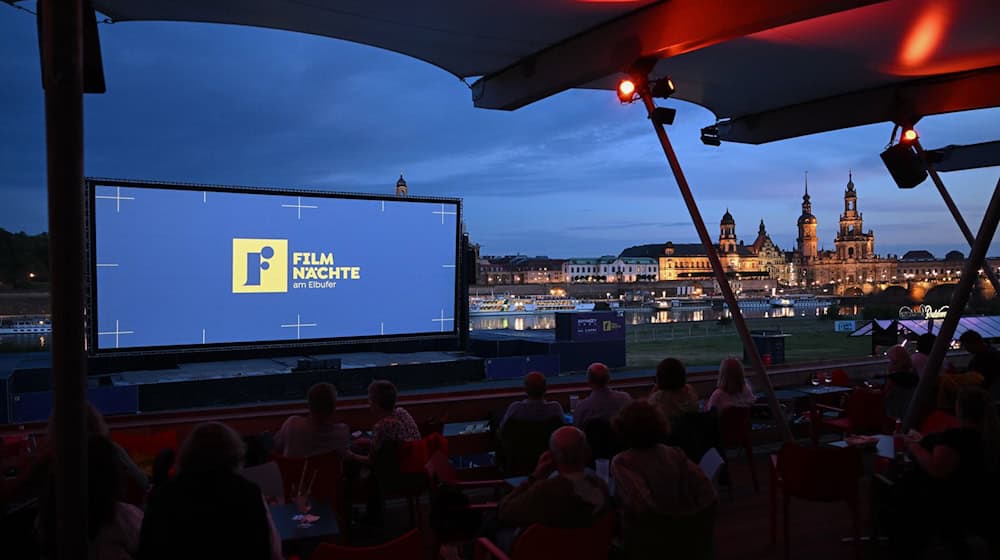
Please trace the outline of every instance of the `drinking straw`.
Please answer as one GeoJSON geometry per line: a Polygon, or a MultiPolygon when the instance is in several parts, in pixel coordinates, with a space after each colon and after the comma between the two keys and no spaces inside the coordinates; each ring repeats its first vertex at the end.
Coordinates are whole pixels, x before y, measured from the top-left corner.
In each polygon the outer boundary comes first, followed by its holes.
{"type": "Polygon", "coordinates": [[[303,486],[304,480],[305,475],[308,467],[308,459],[306,459],[304,463],[302,471],[300,476],[300,480],[297,487],[297,495],[302,495],[301,491],[303,486]]]}
{"type": "Polygon", "coordinates": [[[305,495],[311,495],[311,490],[317,474],[319,469],[315,469],[317,470],[314,470],[310,479],[305,495]]]}

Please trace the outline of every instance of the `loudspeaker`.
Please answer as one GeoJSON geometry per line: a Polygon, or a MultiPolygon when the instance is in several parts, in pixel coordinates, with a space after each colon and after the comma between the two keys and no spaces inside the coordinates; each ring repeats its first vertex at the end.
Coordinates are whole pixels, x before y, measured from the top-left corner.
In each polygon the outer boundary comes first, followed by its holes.
{"type": "Polygon", "coordinates": [[[928,174],[922,161],[912,145],[899,143],[882,152],[881,157],[885,165],[899,188],[903,189],[916,187],[927,178],[928,174]]]}
{"type": "Polygon", "coordinates": [[[340,358],[329,358],[327,359],[301,359],[297,361],[297,365],[290,371],[296,372],[322,370],[331,371],[329,370],[340,371],[342,363],[340,358]]]}

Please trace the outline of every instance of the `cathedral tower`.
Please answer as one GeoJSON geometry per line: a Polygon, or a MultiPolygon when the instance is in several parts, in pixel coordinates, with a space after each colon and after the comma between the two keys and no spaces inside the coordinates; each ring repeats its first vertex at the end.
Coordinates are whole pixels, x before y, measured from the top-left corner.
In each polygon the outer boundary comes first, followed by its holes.
{"type": "Polygon", "coordinates": [[[811,206],[810,197],[808,193],[808,184],[806,175],[805,193],[803,197],[802,208],[802,213],[798,219],[797,225],[798,229],[797,247],[799,253],[803,259],[814,259],[817,255],[817,219],[811,212],[811,206]]]}
{"type": "Polygon", "coordinates": [[[402,173],[401,173],[399,178],[396,184],[395,192],[396,196],[408,196],[408,187],[402,173]]]}
{"type": "Polygon", "coordinates": [[[735,221],[728,208],[720,223],[720,227],[719,248],[721,253],[728,254],[736,252],[737,241],[735,231],[735,221]]]}
{"type": "Polygon", "coordinates": [[[842,260],[851,259],[866,259],[874,256],[873,244],[874,236],[872,232],[864,233],[863,228],[863,216],[857,209],[857,195],[853,181],[852,175],[849,171],[849,178],[844,195],[844,211],[839,220],[839,230],[835,242],[837,257],[842,260]]]}

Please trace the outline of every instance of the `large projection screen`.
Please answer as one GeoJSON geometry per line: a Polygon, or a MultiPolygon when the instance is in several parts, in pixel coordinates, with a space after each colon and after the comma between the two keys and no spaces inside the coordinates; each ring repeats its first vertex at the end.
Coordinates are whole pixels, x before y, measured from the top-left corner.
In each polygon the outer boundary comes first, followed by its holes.
{"type": "Polygon", "coordinates": [[[460,264],[461,200],[334,193],[303,190],[165,184],[88,178],[91,276],[89,347],[92,355],[109,355],[151,350],[219,349],[264,345],[293,346],[361,340],[456,336],[460,264]]]}

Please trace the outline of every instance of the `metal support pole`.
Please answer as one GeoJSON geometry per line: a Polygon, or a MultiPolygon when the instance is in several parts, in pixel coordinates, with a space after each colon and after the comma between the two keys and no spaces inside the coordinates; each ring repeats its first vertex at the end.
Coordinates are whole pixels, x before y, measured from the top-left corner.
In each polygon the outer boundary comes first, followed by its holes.
{"type": "Polygon", "coordinates": [[[908,430],[916,426],[928,409],[927,405],[930,401],[937,382],[938,374],[953,337],[960,318],[970,297],[971,292],[978,277],[977,271],[983,265],[987,251],[1000,221],[1000,180],[998,180],[982,223],[973,244],[969,258],[964,264],[961,277],[952,294],[948,311],[937,335],[935,342],[903,423],[903,429],[908,430]]]}
{"type": "Polygon", "coordinates": [[[42,0],[39,7],[43,82],[45,97],[48,208],[52,323],[53,434],[55,455],[56,535],[45,535],[55,546],[59,560],[87,558],[87,476],[85,419],[86,379],[84,309],[85,303],[83,159],[83,9],[81,0],[42,0]]]}
{"type": "Polygon", "coordinates": [[[727,279],[714,244],[709,234],[678,160],[663,126],[655,122],[653,115],[655,107],[647,84],[642,84],[637,90],[646,108],[649,117],[674,176],[708,258],[725,300],[728,305],[745,350],[750,357],[753,366],[757,371],[773,415],[777,422],[783,438],[787,442],[793,441],[791,430],[785,418],[762,359],[754,343],[734,293],[727,279]]]}
{"type": "MultiPolygon", "coordinates": [[[[967,242],[972,247],[975,240],[971,231],[945,186],[933,164],[928,158],[926,152],[918,140],[914,140],[913,144],[918,154],[922,159],[929,174],[967,242]]],[[[1000,295],[1000,279],[998,279],[995,272],[988,266],[984,266],[983,269],[990,281],[994,289],[995,295],[1000,295]]]]}

